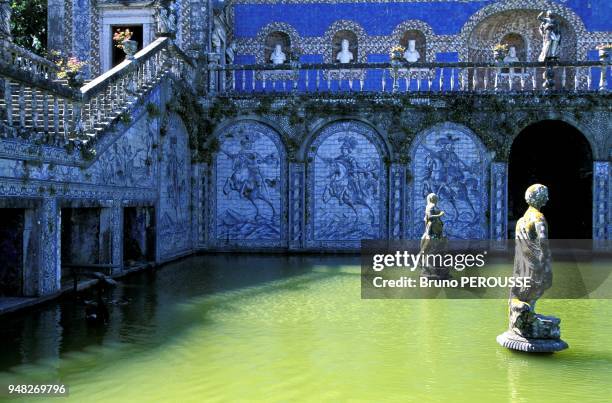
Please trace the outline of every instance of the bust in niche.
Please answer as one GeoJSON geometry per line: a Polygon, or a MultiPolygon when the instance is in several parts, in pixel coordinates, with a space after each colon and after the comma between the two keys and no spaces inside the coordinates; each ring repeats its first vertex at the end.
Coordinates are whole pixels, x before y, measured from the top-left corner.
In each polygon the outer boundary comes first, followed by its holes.
{"type": "Polygon", "coordinates": [[[275,65],[279,65],[285,63],[286,59],[286,54],[283,52],[281,44],[276,44],[274,50],[271,55],[270,57],[270,61],[275,65]]]}
{"type": "Polygon", "coordinates": [[[352,52],[349,49],[350,44],[348,40],[349,39],[342,39],[341,44],[341,50],[337,55],[336,60],[343,64],[349,63],[353,61],[354,57],[352,52]]]}
{"type": "Polygon", "coordinates": [[[503,61],[506,63],[508,63],[519,62],[519,58],[517,56],[516,47],[510,45],[508,54],[504,57],[503,61]]]}
{"type": "Polygon", "coordinates": [[[408,46],[405,52],[404,53],[404,58],[409,62],[416,62],[421,58],[420,54],[416,49],[416,40],[412,39],[408,41],[408,46]]]}

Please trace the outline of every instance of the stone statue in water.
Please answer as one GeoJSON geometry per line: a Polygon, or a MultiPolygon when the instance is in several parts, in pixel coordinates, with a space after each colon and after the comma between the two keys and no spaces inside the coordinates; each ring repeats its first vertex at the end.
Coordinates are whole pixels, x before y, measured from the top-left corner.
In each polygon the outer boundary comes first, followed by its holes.
{"type": "Polygon", "coordinates": [[[550,60],[556,60],[559,58],[560,50],[560,45],[561,35],[558,22],[553,16],[551,11],[550,10],[540,13],[537,18],[540,22],[539,30],[543,40],[542,50],[539,56],[538,60],[542,62],[550,60]]]}
{"type": "Polygon", "coordinates": [[[528,188],[525,194],[525,200],[529,206],[523,217],[519,219],[516,226],[514,267],[513,272],[513,277],[531,278],[529,286],[516,287],[512,288],[509,303],[509,330],[497,338],[498,343],[507,348],[529,352],[550,352],[563,350],[569,346],[560,338],[560,318],[535,314],[535,306],[537,301],[552,284],[552,271],[551,256],[548,240],[548,223],[540,210],[548,202],[548,190],[546,186],[539,184],[534,184],[528,188]]]}
{"type": "MultiPolygon", "coordinates": [[[[438,207],[438,197],[434,192],[427,195],[427,202],[424,219],[425,223],[425,230],[421,238],[419,255],[426,257],[428,255],[443,253],[446,243],[446,238],[444,235],[443,227],[444,225],[441,218],[446,213],[438,207]]],[[[432,278],[444,279],[449,277],[449,269],[442,267],[435,267],[424,264],[422,268],[422,276],[432,278]]]]}

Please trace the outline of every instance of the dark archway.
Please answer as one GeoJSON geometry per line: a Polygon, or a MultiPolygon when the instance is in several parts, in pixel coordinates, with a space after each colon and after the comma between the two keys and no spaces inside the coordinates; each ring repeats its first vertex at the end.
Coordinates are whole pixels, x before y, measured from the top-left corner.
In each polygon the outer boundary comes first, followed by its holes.
{"type": "Polygon", "coordinates": [[[527,187],[536,182],[548,186],[550,200],[543,210],[549,224],[549,238],[554,239],[590,239],[592,235],[592,179],[593,159],[590,144],[580,131],[565,122],[553,120],[547,120],[532,125],[523,130],[514,141],[511,149],[509,161],[509,237],[514,238],[516,220],[523,215],[527,207],[523,197],[527,187]]]}

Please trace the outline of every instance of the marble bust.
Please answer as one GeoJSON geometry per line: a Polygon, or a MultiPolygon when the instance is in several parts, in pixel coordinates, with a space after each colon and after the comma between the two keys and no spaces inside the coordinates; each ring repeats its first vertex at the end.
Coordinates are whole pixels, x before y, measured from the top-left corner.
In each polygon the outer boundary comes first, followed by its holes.
{"type": "Polygon", "coordinates": [[[346,39],[342,39],[341,44],[341,50],[337,55],[336,60],[343,64],[352,62],[354,58],[353,54],[349,49],[350,44],[348,40],[346,39]]]}
{"type": "Polygon", "coordinates": [[[408,46],[405,52],[404,53],[404,58],[409,62],[416,62],[421,58],[420,54],[416,49],[416,40],[409,40],[408,42],[408,46]]]}
{"type": "Polygon", "coordinates": [[[508,63],[519,62],[519,58],[517,56],[516,47],[512,46],[510,46],[509,49],[509,53],[504,57],[503,61],[506,63],[508,63]]]}
{"type": "Polygon", "coordinates": [[[286,54],[283,52],[281,44],[276,44],[273,52],[272,53],[270,57],[270,61],[275,65],[279,65],[285,63],[286,59],[286,54]]]}

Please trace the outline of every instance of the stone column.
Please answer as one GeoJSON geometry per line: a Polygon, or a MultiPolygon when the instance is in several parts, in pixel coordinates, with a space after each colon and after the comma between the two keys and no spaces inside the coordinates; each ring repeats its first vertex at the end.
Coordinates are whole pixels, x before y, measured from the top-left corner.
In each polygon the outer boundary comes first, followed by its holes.
{"type": "Polygon", "coordinates": [[[47,0],[47,11],[48,15],[47,20],[47,46],[48,50],[63,51],[67,46],[65,43],[64,33],[66,16],[65,11],[65,0],[47,0]]]}
{"type": "Polygon", "coordinates": [[[191,195],[191,203],[193,207],[190,212],[191,216],[192,232],[192,243],[191,248],[196,250],[201,242],[202,237],[200,233],[201,223],[204,218],[204,214],[201,197],[202,186],[201,169],[201,164],[192,164],[192,175],[191,182],[192,180],[191,195]]]}
{"type": "Polygon", "coordinates": [[[610,161],[594,161],[593,172],[593,234],[594,246],[599,249],[603,249],[611,247],[610,242],[612,238],[612,225],[609,224],[610,217],[612,216],[612,200],[610,191],[611,183],[611,177],[610,172],[612,167],[610,161]]]}
{"type": "Polygon", "coordinates": [[[23,237],[23,257],[24,285],[23,290],[24,296],[36,296],[38,293],[38,268],[39,264],[37,259],[39,255],[38,251],[40,238],[36,210],[32,209],[24,209],[23,237]]]}
{"type": "Polygon", "coordinates": [[[38,222],[40,227],[40,249],[38,265],[39,269],[38,276],[38,294],[41,296],[51,294],[60,290],[61,284],[61,211],[58,207],[56,199],[52,198],[44,198],[40,209],[38,222]]]}
{"type": "Polygon", "coordinates": [[[111,216],[110,222],[111,250],[111,263],[120,267],[113,267],[113,274],[120,273],[123,267],[123,207],[120,201],[114,201],[111,210],[110,208],[111,216]]]}
{"type": "Polygon", "coordinates": [[[491,180],[490,197],[490,238],[492,242],[492,246],[496,249],[505,249],[507,236],[508,196],[507,185],[508,187],[508,164],[505,162],[491,162],[491,172],[490,176],[491,180]]]}
{"type": "Polygon", "coordinates": [[[390,167],[389,178],[389,235],[390,239],[397,240],[402,239],[404,236],[406,219],[405,208],[406,180],[406,172],[407,168],[405,164],[397,163],[392,163],[390,167]]]}
{"type": "Polygon", "coordinates": [[[208,79],[209,83],[208,89],[210,94],[213,95],[218,91],[219,64],[220,56],[215,53],[208,53],[208,79]]]}
{"type": "Polygon", "coordinates": [[[12,2],[9,0],[0,0],[0,41],[12,41],[11,28],[11,16],[12,12],[10,4],[12,2]]]}
{"type": "Polygon", "coordinates": [[[305,164],[302,162],[291,162],[289,165],[289,236],[288,249],[295,250],[303,248],[305,235],[305,164]]]}

